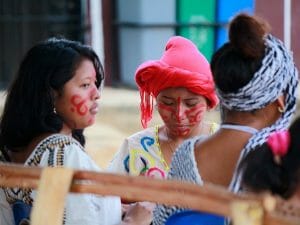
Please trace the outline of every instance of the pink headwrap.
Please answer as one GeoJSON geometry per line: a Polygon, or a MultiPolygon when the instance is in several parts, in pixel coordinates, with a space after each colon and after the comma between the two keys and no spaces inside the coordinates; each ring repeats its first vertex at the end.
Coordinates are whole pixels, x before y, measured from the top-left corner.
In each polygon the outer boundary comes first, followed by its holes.
{"type": "Polygon", "coordinates": [[[174,36],[168,41],[163,55],[160,60],[148,61],[140,65],[136,70],[135,79],[140,91],[141,99],[140,110],[141,108],[141,119],[142,125],[145,129],[152,117],[153,105],[153,96],[155,99],[161,90],[173,87],[182,87],[186,88],[192,92],[204,96],[208,101],[209,108],[215,107],[218,103],[218,99],[216,95],[213,81],[209,64],[205,57],[200,53],[195,45],[188,39],[178,36],[174,36]]]}

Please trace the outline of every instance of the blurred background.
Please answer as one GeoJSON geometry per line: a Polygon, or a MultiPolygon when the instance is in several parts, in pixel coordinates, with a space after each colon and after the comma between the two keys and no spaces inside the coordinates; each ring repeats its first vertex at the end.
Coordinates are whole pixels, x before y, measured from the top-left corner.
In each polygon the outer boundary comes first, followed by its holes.
{"type": "MultiPolygon", "coordinates": [[[[0,105],[2,109],[5,98],[5,91],[16,72],[19,64],[25,52],[34,44],[51,36],[61,36],[88,44],[94,47],[105,67],[106,79],[100,102],[100,112],[95,125],[86,130],[87,142],[87,150],[101,166],[105,167],[125,137],[141,129],[139,111],[139,95],[134,80],[134,72],[138,65],[147,60],[159,59],[170,36],[181,35],[188,38],[194,42],[209,61],[214,51],[227,41],[227,26],[230,19],[239,12],[245,12],[266,18],[272,27],[272,33],[284,41],[285,45],[293,51],[296,64],[299,69],[300,61],[300,44],[299,40],[300,26],[296,21],[300,21],[300,0],[163,0],[0,0],[0,81],[1,97],[0,105]]],[[[219,112],[216,110],[208,114],[207,120],[219,121],[219,112]]],[[[155,114],[151,125],[160,123],[159,117],[155,114]]]]}

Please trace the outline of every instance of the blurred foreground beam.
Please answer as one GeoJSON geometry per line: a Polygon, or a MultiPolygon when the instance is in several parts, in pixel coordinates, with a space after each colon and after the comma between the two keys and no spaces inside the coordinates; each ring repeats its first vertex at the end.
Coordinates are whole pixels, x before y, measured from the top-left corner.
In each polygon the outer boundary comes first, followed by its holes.
{"type": "MultiPolygon", "coordinates": [[[[259,198],[254,195],[234,194],[222,187],[207,184],[202,186],[185,182],[166,180],[159,180],[142,177],[125,176],[113,174],[87,171],[74,170],[72,181],[70,188],[70,192],[81,193],[90,193],[102,195],[113,195],[120,196],[123,200],[135,202],[136,201],[147,201],[170,205],[175,205],[192,209],[225,216],[233,218],[242,213],[237,208],[231,206],[237,202],[245,202],[251,204],[255,204],[262,208],[263,215],[261,224],[268,225],[299,225],[300,221],[293,219],[277,215],[275,211],[271,210],[267,211],[264,202],[264,198],[259,198]]],[[[0,187],[17,187],[37,189],[41,175],[43,169],[10,164],[0,164],[0,187]]],[[[57,173],[57,178],[61,173],[57,173]]]]}

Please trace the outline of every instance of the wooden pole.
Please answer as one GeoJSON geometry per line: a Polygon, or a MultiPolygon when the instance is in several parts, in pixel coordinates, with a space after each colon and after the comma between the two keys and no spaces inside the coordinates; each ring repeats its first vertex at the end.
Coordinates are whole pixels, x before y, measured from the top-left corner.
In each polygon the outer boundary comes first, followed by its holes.
{"type": "MultiPolygon", "coordinates": [[[[147,201],[170,205],[175,205],[192,209],[225,216],[233,218],[233,213],[237,213],[232,209],[232,205],[236,202],[246,202],[257,205],[263,209],[263,225],[299,225],[300,221],[295,220],[277,215],[276,212],[265,211],[264,198],[259,198],[255,195],[235,194],[230,192],[222,187],[208,184],[201,186],[194,184],[185,182],[168,180],[159,180],[143,177],[139,177],[127,176],[105,173],[75,170],[70,188],[70,192],[83,193],[91,193],[103,195],[116,195],[128,201],[147,201]]],[[[37,189],[42,169],[38,168],[27,167],[16,165],[10,165],[0,164],[0,186],[5,187],[19,187],[37,189]]]]}

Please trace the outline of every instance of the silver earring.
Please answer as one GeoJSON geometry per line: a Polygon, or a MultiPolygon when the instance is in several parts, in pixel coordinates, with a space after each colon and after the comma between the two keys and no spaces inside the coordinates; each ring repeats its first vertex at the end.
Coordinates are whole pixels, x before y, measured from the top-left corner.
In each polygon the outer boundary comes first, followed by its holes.
{"type": "Polygon", "coordinates": [[[53,113],[56,114],[57,114],[56,108],[54,107],[53,109],[53,113]]]}

